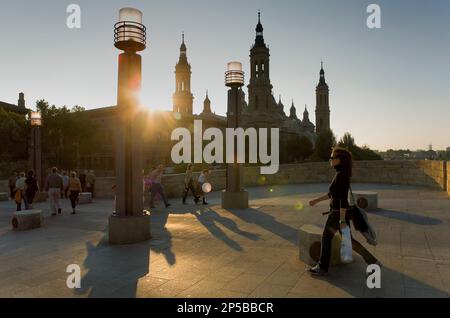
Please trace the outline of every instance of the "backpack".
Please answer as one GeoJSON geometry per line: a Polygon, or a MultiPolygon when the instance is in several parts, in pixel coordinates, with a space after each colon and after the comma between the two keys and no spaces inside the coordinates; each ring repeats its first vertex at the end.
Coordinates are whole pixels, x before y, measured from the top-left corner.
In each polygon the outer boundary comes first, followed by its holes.
{"type": "Polygon", "coordinates": [[[369,244],[375,246],[377,245],[377,239],[376,232],[373,226],[370,223],[366,211],[362,209],[356,205],[355,201],[351,187],[350,186],[351,202],[349,210],[354,228],[362,234],[366,239],[369,244]]]}

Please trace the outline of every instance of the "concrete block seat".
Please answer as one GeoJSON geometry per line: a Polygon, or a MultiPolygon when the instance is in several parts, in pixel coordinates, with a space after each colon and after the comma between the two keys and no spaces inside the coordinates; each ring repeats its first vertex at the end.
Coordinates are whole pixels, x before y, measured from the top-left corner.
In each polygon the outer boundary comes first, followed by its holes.
{"type": "Polygon", "coordinates": [[[79,204],[85,204],[92,203],[92,193],[90,192],[83,192],[79,194],[79,204]]]}
{"type": "Polygon", "coordinates": [[[41,226],[42,220],[42,210],[33,209],[33,210],[18,211],[14,212],[12,220],[12,225],[14,230],[29,230],[42,227],[41,226]]]}
{"type": "Polygon", "coordinates": [[[355,191],[353,192],[356,204],[361,208],[367,211],[372,211],[378,209],[378,194],[377,192],[365,191],[355,191]]]}
{"type": "Polygon", "coordinates": [[[0,192],[0,201],[8,201],[9,195],[9,193],[5,192],[0,192]]]}
{"type": "MultiPolygon", "coordinates": [[[[320,257],[321,243],[323,228],[316,225],[310,224],[306,224],[300,227],[299,234],[299,254],[300,260],[310,265],[315,265],[318,261],[320,257]]],[[[332,250],[330,264],[333,265],[337,265],[342,264],[340,257],[341,237],[339,233],[337,232],[332,241],[332,250]]]]}

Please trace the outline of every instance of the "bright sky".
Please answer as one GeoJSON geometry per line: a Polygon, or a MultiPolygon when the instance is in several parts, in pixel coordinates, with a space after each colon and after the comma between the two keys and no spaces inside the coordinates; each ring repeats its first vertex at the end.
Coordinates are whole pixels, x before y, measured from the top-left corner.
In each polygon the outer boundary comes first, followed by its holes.
{"type": "Polygon", "coordinates": [[[434,149],[444,149],[450,145],[450,0],[423,1],[409,0],[384,1],[376,0],[317,1],[281,0],[234,0],[222,1],[200,0],[135,1],[105,0],[44,0],[38,1],[0,0],[0,37],[2,41],[1,59],[0,100],[16,104],[19,91],[24,91],[28,107],[34,108],[36,99],[45,99],[54,105],[80,105],[89,109],[114,105],[116,100],[118,50],[113,47],[113,27],[121,7],[131,6],[142,10],[148,31],[148,48],[143,53],[143,101],[150,109],[172,109],[172,94],[175,87],[174,67],[178,59],[182,30],[186,35],[188,58],[192,66],[192,90],[195,97],[194,112],[201,113],[205,92],[208,88],[213,110],[220,115],[226,113],[226,88],[224,84],[224,73],[227,61],[238,60],[243,61],[244,69],[249,74],[249,50],[254,40],[258,9],[260,9],[265,39],[271,50],[271,78],[276,99],[281,93],[287,114],[293,98],[300,116],[306,103],[310,112],[310,119],[314,122],[315,88],[319,78],[320,60],[324,60],[327,81],[330,87],[331,127],[339,139],[348,130],[360,145],[368,144],[372,149],[427,148],[430,143],[434,149]],[[81,30],[69,29],[66,25],[66,8],[71,2],[81,6],[81,30]],[[381,6],[382,29],[367,29],[367,7],[372,2],[381,6]]]}

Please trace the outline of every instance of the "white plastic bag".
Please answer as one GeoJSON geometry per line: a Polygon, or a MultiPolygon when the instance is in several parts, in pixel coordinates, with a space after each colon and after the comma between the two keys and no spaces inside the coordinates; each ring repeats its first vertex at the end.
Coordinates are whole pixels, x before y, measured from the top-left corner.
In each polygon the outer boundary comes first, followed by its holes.
{"type": "Polygon", "coordinates": [[[351,227],[347,226],[345,228],[341,230],[341,247],[340,252],[341,258],[341,262],[346,263],[350,263],[353,261],[352,256],[352,248],[351,237],[350,228],[351,227]]]}

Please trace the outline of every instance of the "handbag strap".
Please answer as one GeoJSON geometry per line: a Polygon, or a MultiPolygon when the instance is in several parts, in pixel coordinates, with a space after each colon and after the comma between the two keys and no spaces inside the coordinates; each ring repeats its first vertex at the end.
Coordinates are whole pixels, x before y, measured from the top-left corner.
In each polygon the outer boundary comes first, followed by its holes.
{"type": "Polygon", "coordinates": [[[354,196],[352,191],[351,184],[349,186],[350,194],[351,202],[350,202],[352,206],[356,205],[354,196]]]}

